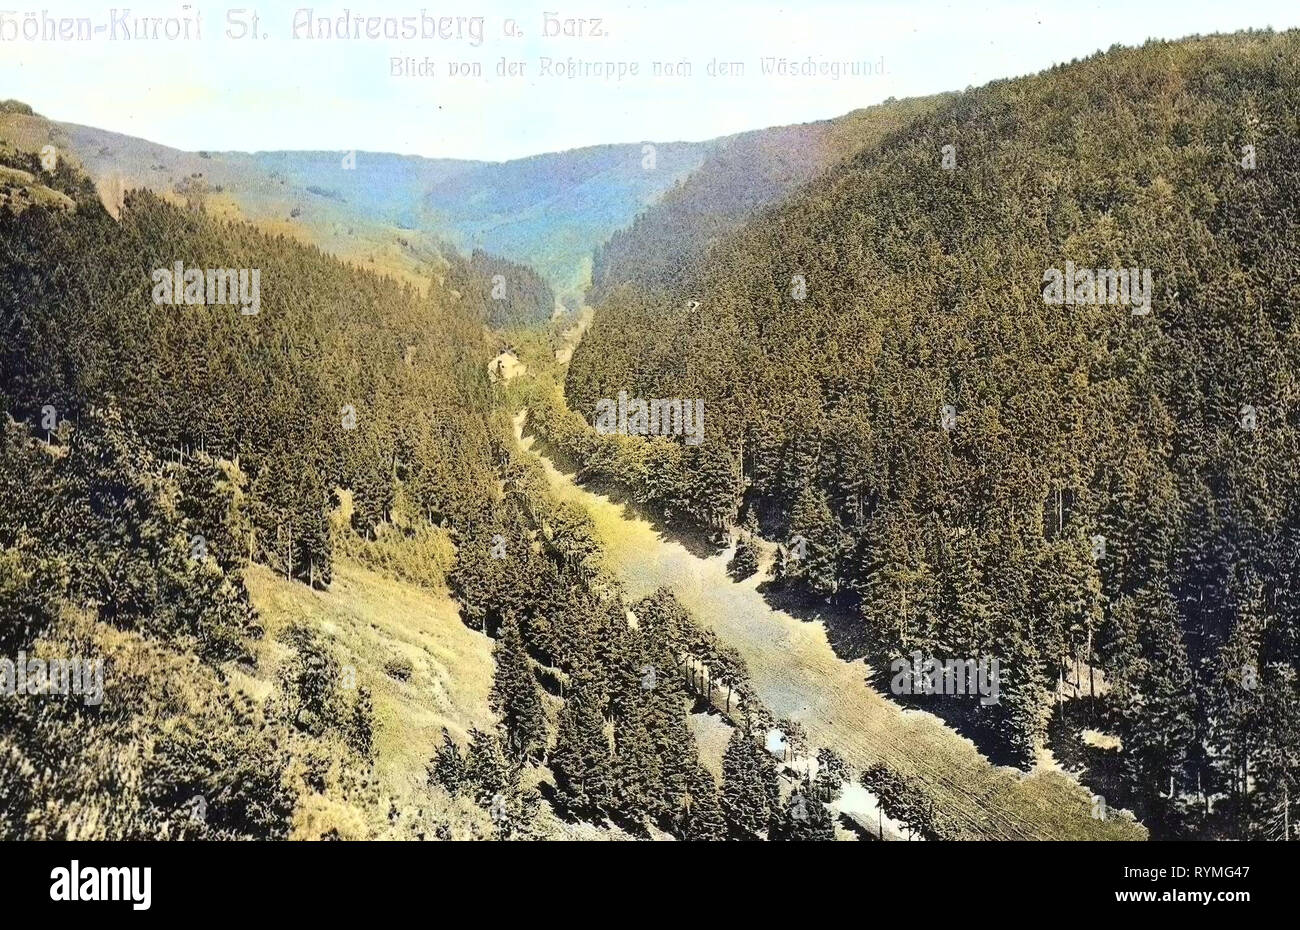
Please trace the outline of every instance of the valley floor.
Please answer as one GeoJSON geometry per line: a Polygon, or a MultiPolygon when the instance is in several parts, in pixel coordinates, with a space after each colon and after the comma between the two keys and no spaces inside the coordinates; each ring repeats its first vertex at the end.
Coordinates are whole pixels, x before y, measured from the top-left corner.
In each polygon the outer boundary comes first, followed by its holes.
{"type": "MultiPolygon", "coordinates": [[[[856,769],[881,761],[923,783],[969,839],[1142,839],[1146,831],[1128,819],[1093,820],[1089,792],[1066,774],[1042,767],[1027,775],[989,762],[971,743],[931,714],[901,708],[868,685],[868,666],[837,657],[821,623],[807,622],[769,605],[757,588],[762,575],[737,583],[726,572],[728,552],[699,556],[621,503],[580,486],[523,435],[523,415],[515,420],[515,435],[522,452],[538,458],[556,495],[581,505],[593,518],[611,568],[634,600],[666,584],[699,621],[741,652],[760,696],[774,715],[799,721],[813,747],[833,747],[856,769]]],[[[330,591],[313,591],[254,564],[245,579],[266,628],[258,668],[275,668],[282,647],[276,634],[295,621],[306,621],[330,640],[342,665],[355,667],[358,682],[372,689],[376,715],[376,773],[381,791],[398,809],[433,808],[445,820],[456,813],[429,793],[426,768],[446,728],[463,744],[471,727],[492,727],[487,698],[493,675],[492,640],[461,622],[458,603],[446,594],[388,578],[340,558],[330,591]]],[[[561,820],[544,804],[537,823],[538,835],[559,839],[625,839],[622,830],[561,820]]],[[[716,770],[727,728],[718,717],[693,715],[704,758],[716,770]]],[[[302,837],[343,815],[339,811],[309,811],[298,832],[302,837]]],[[[242,688],[260,699],[270,693],[271,683],[258,674],[235,673],[242,688]]],[[[860,822],[876,821],[873,799],[864,792],[852,805],[860,822]]],[[[529,777],[549,778],[543,768],[529,777]]]]}
{"type": "Polygon", "coordinates": [[[610,497],[583,488],[535,447],[534,437],[523,435],[524,414],[515,418],[515,436],[521,448],[539,458],[556,495],[584,506],[596,523],[610,568],[626,587],[628,598],[639,598],[666,584],[696,618],[742,654],[760,697],[775,716],[792,718],[804,727],[811,746],[835,748],[856,770],[882,760],[907,776],[923,781],[968,838],[1015,840],[1077,839],[1132,840],[1145,838],[1145,829],[1128,818],[1093,819],[1089,791],[1061,772],[1040,768],[1027,775],[989,762],[974,745],[930,714],[901,708],[867,685],[868,669],[864,662],[846,662],[835,654],[822,624],[806,622],[770,606],[758,590],[759,575],[737,584],[726,572],[727,553],[701,558],[610,497]]]}

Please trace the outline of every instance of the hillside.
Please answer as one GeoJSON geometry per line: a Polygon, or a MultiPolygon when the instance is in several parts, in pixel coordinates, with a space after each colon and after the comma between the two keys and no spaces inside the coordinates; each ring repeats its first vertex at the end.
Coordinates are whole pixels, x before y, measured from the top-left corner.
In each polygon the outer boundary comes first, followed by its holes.
{"type": "MultiPolygon", "coordinates": [[[[374,776],[387,814],[398,811],[378,835],[404,839],[483,839],[492,835],[492,819],[468,797],[452,797],[429,785],[428,765],[438,750],[445,729],[458,741],[469,742],[474,731],[491,731],[495,725],[488,703],[494,672],[491,639],[461,622],[458,604],[445,594],[395,580],[343,559],[330,591],[316,591],[288,582],[259,566],[250,566],[246,576],[250,597],[266,626],[258,664],[267,670],[276,667],[279,633],[303,622],[320,631],[342,667],[352,669],[359,684],[370,690],[374,711],[374,776]]],[[[341,827],[344,839],[365,839],[377,829],[346,806],[318,801],[300,808],[294,826],[296,838],[310,838],[341,827]]],[[[535,831],[538,838],[574,840],[628,839],[620,829],[558,819],[548,807],[540,809],[535,831]]],[[[270,692],[275,682],[237,671],[234,676],[240,688],[260,696],[270,692]]]]}
{"type": "Polygon", "coordinates": [[[424,199],[429,228],[441,230],[461,249],[479,248],[532,266],[548,279],[561,299],[578,300],[589,281],[592,253],[616,231],[629,224],[635,215],[697,168],[715,143],[655,143],[651,153],[641,144],[598,146],[485,165],[444,179],[431,187],[424,199]]]}
{"type": "MultiPolygon", "coordinates": [[[[822,623],[810,623],[768,604],[757,589],[758,576],[738,584],[727,572],[728,552],[704,557],[630,508],[618,497],[574,485],[572,478],[543,458],[547,478],[556,494],[579,503],[591,514],[610,567],[632,597],[648,595],[664,585],[723,642],[735,647],[752,673],[755,690],[776,715],[798,722],[812,745],[833,749],[858,772],[883,761],[926,790],[959,839],[1038,840],[1135,840],[1145,838],[1143,828],[1119,810],[1104,821],[1091,816],[1090,793],[1060,773],[1039,768],[1025,776],[980,756],[975,746],[931,715],[906,711],[867,685],[862,662],[846,662],[835,654],[822,623]]],[[[520,416],[516,432],[522,448],[543,457],[546,448],[522,433],[520,416]]],[[[699,715],[717,728],[719,717],[699,715]]]]}
{"type": "Polygon", "coordinates": [[[111,210],[123,192],[134,189],[150,190],[173,203],[202,207],[216,218],[250,221],[272,234],[284,234],[381,273],[392,274],[423,288],[430,274],[445,270],[445,241],[420,228],[400,205],[418,200],[421,187],[469,163],[359,154],[357,171],[341,170],[342,153],[303,153],[291,166],[305,168],[300,174],[275,157],[240,153],[186,152],[122,134],[22,113],[0,114],[0,135],[22,150],[36,152],[49,143],[91,177],[111,210]],[[328,176],[328,183],[317,184],[318,176],[328,176]]]}
{"type": "MultiPolygon", "coordinates": [[[[252,221],[265,230],[292,236],[367,267],[422,283],[430,270],[441,273],[448,245],[466,254],[477,250],[534,268],[564,303],[576,307],[591,284],[590,301],[601,300],[618,284],[663,285],[688,258],[697,258],[714,240],[847,155],[871,145],[944,98],[893,101],[827,121],[763,129],[700,143],[606,145],[493,163],[364,152],[186,152],[114,132],[22,114],[0,114],[0,128],[32,152],[49,142],[70,153],[105,192],[147,188],[177,203],[201,204],[215,216],[252,221]]],[[[527,322],[545,321],[549,309],[527,322]]]]}
{"type": "Polygon", "coordinates": [[[104,210],[90,180],[65,158],[52,169],[3,138],[4,176],[47,188],[59,197],[0,206],[0,483],[0,645],[6,655],[98,656],[103,692],[87,701],[0,702],[0,834],[8,838],[271,838],[429,831],[433,826],[384,826],[385,803],[368,774],[374,765],[375,711],[367,681],[347,683],[319,616],[266,625],[243,580],[251,562],[308,592],[332,586],[336,534],[329,521],[340,485],[353,491],[345,538],[370,539],[402,506],[420,525],[461,532],[496,500],[483,325],[491,308],[434,285],[427,294],[342,263],[300,243],[169,204],[145,190],[127,193],[116,220],[104,210]],[[163,292],[177,262],[186,274],[163,292]],[[269,685],[243,688],[233,682],[243,676],[269,685]],[[326,809],[338,817],[303,821],[326,809]],[[189,816],[197,797],[206,815],[189,816]]]}
{"type": "Polygon", "coordinates": [[[881,140],[913,119],[938,107],[948,95],[888,102],[821,122],[763,129],[719,139],[698,169],[668,191],[652,206],[638,215],[630,227],[615,232],[596,254],[587,301],[596,306],[624,285],[657,292],[674,289],[691,263],[698,261],[717,240],[736,229],[761,208],[779,201],[797,187],[852,154],[878,145],[881,140]]]}
{"type": "MultiPolygon", "coordinates": [[[[466,254],[476,250],[536,268],[560,298],[578,299],[588,280],[592,251],[667,189],[698,167],[711,144],[671,143],[657,145],[651,162],[640,145],[610,145],[493,163],[366,152],[186,152],[122,134],[17,112],[0,114],[0,133],[20,148],[33,152],[50,143],[68,154],[107,192],[146,188],[176,203],[199,204],[216,217],[249,220],[268,232],[286,234],[371,269],[423,284],[431,271],[441,273],[448,246],[466,254]]],[[[553,310],[548,306],[529,322],[546,321],[553,310]]]]}
{"type": "Polygon", "coordinates": [[[571,424],[551,423],[552,438],[597,476],[632,484],[639,499],[676,521],[722,526],[753,518],[768,539],[807,542],[802,559],[783,550],[774,585],[856,610],[860,624],[844,639],[882,668],[901,654],[1001,659],[1002,700],[966,720],[983,742],[1027,763],[1052,735],[1092,726],[1119,736],[1119,778],[1107,801],[1132,806],[1156,836],[1274,836],[1294,802],[1299,604],[1293,583],[1300,532],[1298,452],[1297,201],[1300,196],[1300,35],[1263,32],[1148,43],[965,92],[841,163],[714,246],[665,295],[622,290],[602,304],[568,371],[568,404],[590,420],[600,397],[705,398],[708,429],[703,445],[599,440],[571,424]],[[1059,298],[1051,272],[1130,268],[1131,300],[1097,303],[1059,298]],[[1059,695],[1082,666],[1083,717],[1063,720],[1059,695]],[[1136,286],[1150,272],[1149,302],[1136,286]]]}

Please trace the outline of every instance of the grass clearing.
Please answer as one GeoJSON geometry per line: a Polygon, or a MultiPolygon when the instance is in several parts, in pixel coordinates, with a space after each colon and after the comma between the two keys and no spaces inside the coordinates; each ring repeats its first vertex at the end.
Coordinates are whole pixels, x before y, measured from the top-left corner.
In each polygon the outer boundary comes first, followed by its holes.
{"type": "Polygon", "coordinates": [[[245,579],[268,633],[259,646],[259,678],[272,678],[283,647],[276,641],[278,632],[294,622],[304,622],[327,637],[341,665],[355,667],[357,683],[372,689],[376,721],[376,773],[385,792],[398,799],[413,799],[425,793],[426,766],[440,743],[443,726],[465,744],[470,727],[489,729],[495,724],[487,706],[494,668],[489,637],[465,626],[459,618],[457,604],[452,598],[382,576],[349,561],[338,561],[330,591],[314,591],[297,582],[290,583],[259,564],[250,566],[245,579]],[[388,674],[393,663],[412,669],[405,682],[388,674]]]}
{"type": "MultiPolygon", "coordinates": [[[[759,694],[774,714],[801,722],[813,746],[834,747],[856,770],[880,761],[925,784],[943,810],[959,824],[964,837],[975,839],[1141,840],[1146,836],[1145,828],[1118,812],[1105,820],[1093,819],[1090,793],[1069,775],[1039,767],[1029,773],[993,765],[974,745],[931,714],[902,708],[868,686],[866,663],[844,661],[835,654],[822,624],[806,622],[770,606],[757,590],[760,576],[736,584],[726,572],[727,553],[701,559],[679,542],[664,537],[652,524],[606,496],[583,489],[544,456],[538,455],[552,488],[560,498],[582,505],[592,516],[610,568],[635,600],[666,584],[698,620],[742,653],[759,694]]],[[[516,437],[523,449],[538,454],[531,437],[522,436],[523,419],[516,417],[516,437]]]]}

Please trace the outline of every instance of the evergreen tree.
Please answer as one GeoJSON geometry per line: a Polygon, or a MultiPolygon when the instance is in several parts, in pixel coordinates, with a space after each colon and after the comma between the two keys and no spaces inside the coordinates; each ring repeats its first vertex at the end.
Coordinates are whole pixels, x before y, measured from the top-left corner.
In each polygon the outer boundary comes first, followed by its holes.
{"type": "Polygon", "coordinates": [[[772,839],[790,841],[833,841],[835,837],[833,824],[830,813],[826,806],[815,798],[807,785],[793,789],[777,824],[773,830],[772,839]]]}
{"type": "Polygon", "coordinates": [[[684,839],[692,841],[718,841],[727,839],[727,823],[719,800],[718,787],[711,774],[697,762],[691,769],[689,777],[689,790],[678,821],[677,835],[684,839]]]}
{"type": "Polygon", "coordinates": [[[494,801],[500,804],[499,798],[504,798],[518,787],[518,771],[508,761],[497,736],[474,728],[470,732],[471,741],[465,757],[464,778],[465,784],[471,786],[475,800],[481,807],[490,808],[494,801]]]}
{"type": "Polygon", "coordinates": [[[373,701],[369,688],[360,685],[353,709],[348,743],[364,760],[372,760],[374,751],[374,718],[373,701]]]}
{"type": "Polygon", "coordinates": [[[555,747],[549,760],[555,776],[557,792],[564,803],[575,810],[593,812],[602,808],[609,802],[612,788],[612,763],[609,740],[605,728],[603,705],[596,682],[585,676],[577,681],[567,697],[558,719],[555,747]]]}
{"type": "Polygon", "coordinates": [[[468,782],[466,764],[458,745],[452,738],[445,726],[442,732],[442,742],[428,768],[428,772],[430,784],[437,783],[454,796],[458,794],[468,782]]]}
{"type": "Polygon", "coordinates": [[[831,803],[837,798],[844,784],[852,779],[852,774],[848,765],[835,750],[823,746],[817,753],[817,773],[809,796],[825,803],[831,803]]]}
{"type": "Polygon", "coordinates": [[[759,566],[758,548],[750,535],[746,534],[740,538],[735,552],[729,565],[729,573],[738,580],[743,580],[757,573],[759,566]]]}
{"type": "Polygon", "coordinates": [[[745,839],[765,839],[779,811],[780,792],[778,779],[774,764],[762,748],[740,730],[734,730],[723,756],[723,778],[721,794],[721,806],[724,817],[734,837],[745,839]]]}
{"type": "Polygon", "coordinates": [[[517,759],[538,758],[545,752],[548,736],[547,722],[540,691],[517,622],[509,622],[494,649],[496,668],[489,698],[491,708],[498,716],[506,736],[506,744],[517,759]]]}
{"type": "Polygon", "coordinates": [[[614,750],[611,766],[613,788],[612,805],[625,815],[636,820],[657,815],[661,810],[662,773],[657,748],[649,730],[651,725],[648,701],[640,688],[622,709],[614,727],[614,750]]]}

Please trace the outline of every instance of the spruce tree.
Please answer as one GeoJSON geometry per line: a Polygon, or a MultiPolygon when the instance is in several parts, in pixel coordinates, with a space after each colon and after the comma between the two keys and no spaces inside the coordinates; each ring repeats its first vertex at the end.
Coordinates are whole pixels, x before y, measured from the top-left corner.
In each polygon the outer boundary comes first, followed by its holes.
{"type": "Polygon", "coordinates": [[[657,815],[660,811],[658,793],[662,787],[660,758],[649,728],[652,724],[647,698],[634,694],[615,723],[614,732],[614,752],[611,764],[613,791],[611,801],[614,807],[627,817],[637,820],[657,815]]]}
{"type": "Polygon", "coordinates": [[[698,761],[690,770],[687,796],[684,800],[678,819],[677,835],[688,841],[718,841],[727,839],[727,821],[723,814],[717,785],[713,777],[698,761]]]}
{"type": "Polygon", "coordinates": [[[807,784],[794,789],[787,801],[773,830],[772,839],[788,841],[831,841],[835,839],[833,823],[830,813],[825,805],[814,797],[807,784]]]}
{"type": "Polygon", "coordinates": [[[548,737],[547,722],[540,691],[532,669],[532,664],[524,645],[517,622],[511,621],[506,624],[502,635],[494,649],[496,668],[489,698],[491,709],[497,714],[506,737],[506,745],[517,759],[540,758],[545,751],[548,737]]]}
{"type": "Polygon", "coordinates": [[[488,808],[497,798],[509,795],[518,786],[518,771],[507,759],[497,736],[474,728],[470,732],[471,741],[465,759],[465,782],[472,787],[475,800],[481,807],[488,808]]]}
{"type": "Polygon", "coordinates": [[[736,580],[743,580],[757,573],[759,567],[758,548],[750,535],[746,534],[740,538],[735,552],[729,565],[729,572],[736,580]]]}
{"type": "Polygon", "coordinates": [[[442,732],[442,742],[428,768],[429,782],[439,784],[452,795],[456,795],[466,786],[468,779],[466,764],[458,744],[453,739],[445,726],[442,732]]]}
{"type": "Polygon", "coordinates": [[[612,760],[598,684],[587,676],[581,676],[567,697],[558,719],[555,747],[549,760],[555,776],[557,792],[564,803],[572,809],[587,812],[597,811],[609,802],[612,786],[612,760]]]}
{"type": "Polygon", "coordinates": [[[745,839],[765,839],[777,815],[780,794],[778,777],[773,763],[764,750],[748,735],[737,729],[732,734],[724,753],[721,799],[722,813],[734,837],[745,839]]]}

